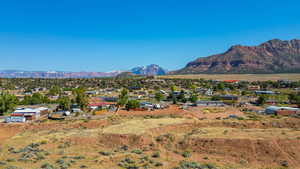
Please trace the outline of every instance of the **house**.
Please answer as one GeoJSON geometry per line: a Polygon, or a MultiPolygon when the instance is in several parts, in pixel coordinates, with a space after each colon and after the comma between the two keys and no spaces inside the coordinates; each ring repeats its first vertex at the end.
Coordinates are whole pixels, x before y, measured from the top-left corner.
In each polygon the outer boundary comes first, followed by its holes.
{"type": "Polygon", "coordinates": [[[258,95],[264,94],[269,95],[273,95],[277,93],[273,91],[255,91],[255,94],[258,95]]]}
{"type": "Polygon", "coordinates": [[[254,91],[260,90],[260,86],[258,85],[249,85],[248,88],[248,90],[256,90],[254,91]]]}
{"type": "Polygon", "coordinates": [[[161,93],[166,96],[169,94],[164,90],[160,90],[160,94],[161,93]]]}
{"type": "Polygon", "coordinates": [[[277,100],[273,99],[267,99],[266,102],[266,104],[275,105],[279,103],[277,100]]]}
{"type": "Polygon", "coordinates": [[[212,96],[213,94],[213,90],[209,88],[210,89],[204,88],[197,88],[196,91],[197,92],[203,95],[212,96]]]}
{"type": "Polygon", "coordinates": [[[240,80],[225,80],[222,82],[229,83],[233,83],[237,84],[239,81],[240,80]]]}
{"type": "Polygon", "coordinates": [[[213,107],[225,106],[224,102],[220,101],[197,101],[196,104],[198,106],[215,106],[213,107]]]}
{"type": "Polygon", "coordinates": [[[299,112],[299,108],[286,107],[270,106],[265,109],[265,114],[270,115],[288,115],[297,114],[299,112]]]}
{"type": "Polygon", "coordinates": [[[89,109],[93,110],[102,109],[109,109],[111,106],[116,105],[114,103],[110,102],[96,102],[88,104],[89,109]]]}
{"type": "Polygon", "coordinates": [[[41,115],[48,113],[48,108],[44,107],[40,107],[36,108],[17,108],[13,113],[12,112],[10,116],[13,117],[23,117],[27,120],[34,120],[40,118],[41,115]]]}
{"type": "Polygon", "coordinates": [[[79,113],[83,111],[81,109],[77,104],[73,104],[71,107],[71,112],[75,113],[79,113]]]}
{"type": "Polygon", "coordinates": [[[69,111],[57,111],[59,112],[54,112],[48,115],[48,118],[54,120],[61,120],[65,119],[66,116],[70,116],[71,114],[71,112],[69,111]]]}
{"type": "Polygon", "coordinates": [[[174,91],[173,94],[176,98],[177,97],[181,94],[181,91],[174,91]]]}
{"type": "Polygon", "coordinates": [[[220,100],[235,101],[239,100],[238,99],[238,96],[230,95],[221,95],[220,98],[220,100]]]}
{"type": "Polygon", "coordinates": [[[100,98],[102,99],[102,100],[106,102],[117,102],[118,101],[118,97],[111,97],[105,96],[100,98]]]}
{"type": "Polygon", "coordinates": [[[72,95],[72,91],[63,91],[64,96],[71,96],[72,95]]]}
{"type": "Polygon", "coordinates": [[[100,92],[97,91],[87,91],[84,93],[90,96],[95,95],[96,95],[100,92]]]}
{"type": "Polygon", "coordinates": [[[144,102],[140,103],[140,108],[147,109],[154,109],[154,104],[153,104],[150,102],[144,102]]]}
{"type": "Polygon", "coordinates": [[[131,86],[127,88],[130,90],[141,90],[141,87],[139,86],[131,86]]]}
{"type": "Polygon", "coordinates": [[[206,89],[205,95],[210,96],[214,95],[213,94],[213,90],[212,89],[208,89],[207,91],[206,89]]]}

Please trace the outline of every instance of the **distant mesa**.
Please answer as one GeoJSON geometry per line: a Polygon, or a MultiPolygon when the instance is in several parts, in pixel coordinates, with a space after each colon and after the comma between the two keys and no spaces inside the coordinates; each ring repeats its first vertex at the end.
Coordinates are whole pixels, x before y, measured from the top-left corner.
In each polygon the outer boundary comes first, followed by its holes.
{"type": "Polygon", "coordinates": [[[246,46],[238,45],[232,46],[229,50],[224,53],[196,59],[196,60],[189,63],[182,69],[174,71],[169,74],[193,74],[210,73],[208,74],[217,73],[300,73],[300,40],[295,39],[289,41],[285,41],[277,39],[273,39],[262,44],[258,46],[246,46]]]}

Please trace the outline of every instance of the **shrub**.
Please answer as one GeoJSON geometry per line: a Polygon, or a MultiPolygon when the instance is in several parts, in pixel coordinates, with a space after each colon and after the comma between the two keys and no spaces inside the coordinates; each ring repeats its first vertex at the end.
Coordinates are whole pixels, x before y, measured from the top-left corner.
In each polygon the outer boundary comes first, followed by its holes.
{"type": "Polygon", "coordinates": [[[85,159],[85,157],[83,156],[76,156],[74,157],[73,158],[73,159],[78,160],[85,159]]]}
{"type": "Polygon", "coordinates": [[[14,166],[9,166],[4,169],[23,169],[15,166],[14,166]]]}
{"type": "Polygon", "coordinates": [[[182,153],[182,155],[184,158],[188,158],[191,157],[191,152],[187,151],[186,151],[182,153]]]}
{"type": "Polygon", "coordinates": [[[160,156],[160,152],[156,152],[152,154],[152,157],[155,158],[159,158],[160,156]]]}
{"type": "Polygon", "coordinates": [[[58,164],[64,164],[66,162],[62,159],[59,159],[55,162],[58,164]]]}
{"type": "Polygon", "coordinates": [[[17,160],[10,158],[5,161],[9,162],[15,162],[17,160]]]}
{"type": "Polygon", "coordinates": [[[139,149],[134,149],[136,150],[132,150],[132,153],[138,154],[142,154],[143,152],[143,151],[139,149]]]}
{"type": "Polygon", "coordinates": [[[102,151],[98,153],[104,156],[108,156],[112,154],[113,153],[107,152],[102,151]]]}
{"type": "Polygon", "coordinates": [[[0,167],[2,165],[6,165],[6,163],[2,161],[0,161],[0,167]]]}
{"type": "Polygon", "coordinates": [[[130,148],[126,145],[124,145],[120,147],[121,150],[126,151],[130,148]]]}
{"type": "Polygon", "coordinates": [[[155,167],[158,167],[163,166],[163,163],[159,162],[156,162],[155,165],[155,167]]]}
{"type": "Polygon", "coordinates": [[[43,169],[53,169],[56,168],[52,165],[48,163],[44,163],[41,167],[43,169]]]}
{"type": "Polygon", "coordinates": [[[128,169],[138,169],[139,168],[135,162],[135,161],[127,157],[128,158],[123,159],[118,165],[123,168],[128,169]]]}

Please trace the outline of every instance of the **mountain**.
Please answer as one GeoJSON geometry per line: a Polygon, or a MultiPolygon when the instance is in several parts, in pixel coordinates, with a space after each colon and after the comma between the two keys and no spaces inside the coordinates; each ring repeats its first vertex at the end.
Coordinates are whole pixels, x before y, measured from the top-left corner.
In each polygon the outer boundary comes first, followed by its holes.
{"type": "Polygon", "coordinates": [[[134,68],[129,71],[121,71],[101,72],[75,72],[55,71],[34,71],[14,70],[0,70],[0,78],[87,78],[108,77],[115,77],[119,75],[121,76],[128,75],[163,75],[167,73],[167,71],[157,65],[153,64],[151,65],[138,67],[134,68]]]}
{"type": "Polygon", "coordinates": [[[73,72],[53,71],[32,71],[12,70],[3,70],[1,71],[0,72],[0,77],[3,78],[85,78],[104,77],[112,77],[117,75],[121,72],[120,71],[108,72],[73,72]]]}
{"type": "Polygon", "coordinates": [[[167,71],[158,65],[154,64],[150,64],[152,65],[144,66],[136,67],[132,69],[131,70],[132,73],[138,75],[163,75],[167,74],[167,71]]]}
{"type": "Polygon", "coordinates": [[[277,39],[274,39],[261,44],[262,45],[257,46],[244,46],[240,45],[232,46],[229,50],[224,53],[201,58],[199,58],[187,64],[185,68],[177,71],[171,72],[171,74],[186,74],[209,73],[300,73],[300,40],[295,39],[289,41],[285,41],[277,39]]]}

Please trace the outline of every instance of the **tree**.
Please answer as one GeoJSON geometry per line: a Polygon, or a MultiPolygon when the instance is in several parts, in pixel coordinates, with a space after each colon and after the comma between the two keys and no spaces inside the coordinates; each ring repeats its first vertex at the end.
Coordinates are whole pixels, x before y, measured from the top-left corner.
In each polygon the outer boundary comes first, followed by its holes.
{"type": "Polygon", "coordinates": [[[0,115],[4,115],[3,114],[13,110],[18,104],[19,102],[18,98],[14,95],[13,95],[6,93],[1,93],[0,96],[0,115]]]}
{"type": "Polygon", "coordinates": [[[165,99],[165,96],[160,92],[156,92],[155,95],[155,99],[159,102],[165,99]]]}
{"type": "Polygon", "coordinates": [[[22,105],[30,105],[31,101],[31,96],[26,95],[22,101],[21,102],[22,105]]]}
{"type": "Polygon", "coordinates": [[[127,104],[129,96],[127,95],[129,95],[129,91],[128,90],[124,88],[121,92],[121,94],[119,96],[118,105],[123,106],[127,104]]]}
{"type": "Polygon", "coordinates": [[[195,93],[196,93],[197,86],[193,84],[190,86],[190,87],[194,94],[195,93]]]}
{"type": "Polygon", "coordinates": [[[259,97],[257,100],[257,104],[260,105],[264,105],[265,104],[267,99],[266,96],[262,96],[264,95],[260,96],[259,97]]]}
{"type": "Polygon", "coordinates": [[[177,98],[172,92],[170,98],[171,96],[172,100],[173,104],[177,104],[177,98]]]}
{"type": "Polygon", "coordinates": [[[71,101],[69,97],[65,96],[61,97],[58,99],[59,109],[64,110],[70,110],[71,106],[71,101]]]}
{"type": "Polygon", "coordinates": [[[212,102],[213,101],[217,101],[221,99],[220,96],[216,95],[215,95],[211,97],[212,102]]]}
{"type": "Polygon", "coordinates": [[[223,82],[219,82],[221,83],[218,83],[217,88],[219,90],[224,90],[225,88],[225,84],[223,82]]]}
{"type": "Polygon", "coordinates": [[[177,99],[181,102],[186,103],[187,101],[186,96],[185,98],[185,93],[182,89],[177,99]]]}
{"type": "Polygon", "coordinates": [[[62,92],[61,88],[58,86],[53,86],[49,91],[48,95],[49,94],[51,96],[53,96],[60,95],[62,92]]]}
{"type": "Polygon", "coordinates": [[[171,91],[173,92],[177,90],[177,87],[174,85],[171,86],[171,91]]]}
{"type": "Polygon", "coordinates": [[[290,94],[289,96],[289,100],[290,102],[298,105],[299,108],[300,106],[300,96],[295,94],[290,94]]]}
{"type": "Polygon", "coordinates": [[[125,107],[127,111],[128,110],[129,111],[131,109],[135,109],[140,107],[140,102],[137,100],[129,100],[125,107]]]}
{"type": "Polygon", "coordinates": [[[30,101],[30,105],[33,105],[40,104],[44,103],[45,98],[44,97],[42,94],[38,93],[35,93],[31,96],[30,101]]]}
{"type": "Polygon", "coordinates": [[[198,96],[196,94],[192,94],[190,98],[189,97],[190,102],[195,103],[198,101],[198,96]]]}
{"type": "Polygon", "coordinates": [[[75,96],[75,103],[79,104],[78,105],[81,109],[85,109],[87,107],[88,103],[88,99],[86,94],[85,93],[85,89],[81,87],[78,88],[74,90],[73,91],[73,92],[75,96]]]}

